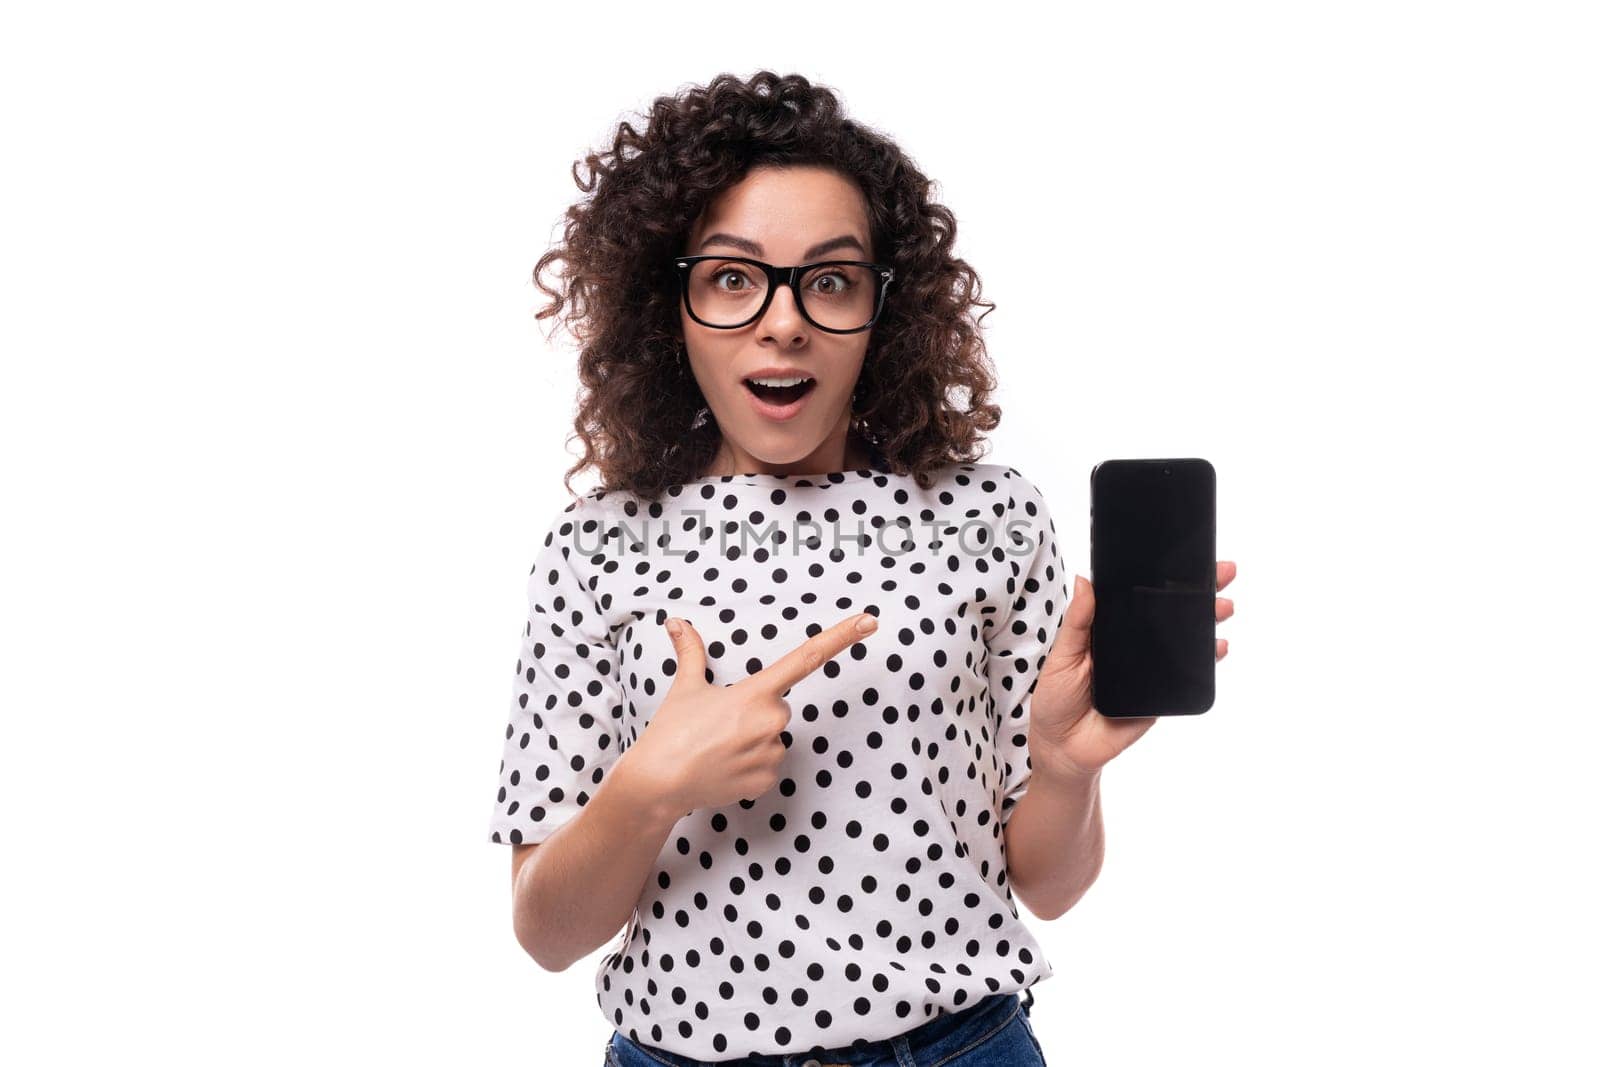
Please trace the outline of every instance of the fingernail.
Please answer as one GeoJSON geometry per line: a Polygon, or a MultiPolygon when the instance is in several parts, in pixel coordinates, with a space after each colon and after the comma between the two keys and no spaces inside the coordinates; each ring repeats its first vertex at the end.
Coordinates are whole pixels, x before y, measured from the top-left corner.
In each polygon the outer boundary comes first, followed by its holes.
{"type": "Polygon", "coordinates": [[[1075,574],[1075,593],[1082,593],[1087,583],[1083,577],[1075,574]]]}
{"type": "Polygon", "coordinates": [[[856,629],[863,634],[871,633],[876,629],[878,624],[876,618],[870,614],[866,614],[856,623],[856,629]]]}
{"type": "Polygon", "coordinates": [[[675,639],[681,636],[682,629],[676,618],[670,618],[666,621],[665,626],[670,636],[675,639]]]}

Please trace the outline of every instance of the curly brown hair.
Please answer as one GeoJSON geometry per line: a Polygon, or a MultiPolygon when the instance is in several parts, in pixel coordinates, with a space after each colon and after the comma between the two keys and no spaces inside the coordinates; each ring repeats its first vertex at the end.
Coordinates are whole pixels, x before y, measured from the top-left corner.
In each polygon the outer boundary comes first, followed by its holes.
{"type": "Polygon", "coordinates": [[[624,118],[617,127],[612,147],[573,164],[573,178],[586,197],[567,209],[563,241],[539,259],[532,280],[552,300],[535,318],[557,317],[578,342],[580,393],[574,427],[585,453],[563,478],[570,494],[572,476],[590,466],[599,468],[603,488],[654,500],[665,488],[699,478],[720,445],[720,433],[682,352],[678,281],[670,266],[704,206],[758,165],[824,167],[856,182],[866,198],[876,258],[896,269],[883,312],[872,330],[858,385],[853,428],[870,444],[881,470],[912,474],[920,487],[930,487],[936,467],[980,459],[982,435],[999,424],[1000,408],[988,400],[996,382],[979,327],[993,304],[982,300],[976,271],[951,252],[957,228],[952,211],[929,199],[930,182],[905,153],[883,134],[844,117],[836,93],[797,74],[782,76],[763,69],[746,80],[727,74],[653,102],[643,134],[624,118]],[[557,289],[540,277],[556,262],[564,263],[557,289]]]}

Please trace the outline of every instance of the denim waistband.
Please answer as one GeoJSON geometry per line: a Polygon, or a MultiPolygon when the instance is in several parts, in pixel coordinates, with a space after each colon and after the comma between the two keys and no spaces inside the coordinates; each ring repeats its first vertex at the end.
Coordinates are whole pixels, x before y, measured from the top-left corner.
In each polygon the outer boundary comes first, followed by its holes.
{"type": "MultiPolygon", "coordinates": [[[[1008,1023],[1017,1012],[1031,1008],[1033,1000],[1031,989],[1025,989],[1021,998],[1015,992],[991,994],[958,1011],[940,1014],[912,1029],[894,1037],[872,1041],[859,1041],[843,1047],[803,1049],[795,1052],[751,1055],[721,1062],[738,1064],[742,1067],[800,1067],[811,1059],[823,1064],[858,1064],[907,1062],[913,1054],[917,1063],[934,1062],[975,1045],[1008,1023]]],[[[715,1061],[697,1060],[643,1043],[631,1042],[637,1049],[666,1067],[717,1067],[715,1061]]],[[[613,1039],[627,1041],[626,1036],[618,1032],[613,1039]]]]}

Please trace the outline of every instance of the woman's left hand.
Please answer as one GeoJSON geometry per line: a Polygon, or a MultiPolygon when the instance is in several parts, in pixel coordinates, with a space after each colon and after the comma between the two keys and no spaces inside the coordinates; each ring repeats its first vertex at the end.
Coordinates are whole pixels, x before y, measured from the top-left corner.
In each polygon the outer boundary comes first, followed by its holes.
{"type": "MultiPolygon", "coordinates": [[[[1151,728],[1159,717],[1107,718],[1091,706],[1092,663],[1089,645],[1094,606],[1092,583],[1076,576],[1076,588],[1058,634],[1037,681],[1032,697],[1029,727],[1029,757],[1035,770],[1046,769],[1072,775],[1085,775],[1099,770],[1151,728]]],[[[1216,589],[1224,589],[1238,573],[1234,561],[1217,561],[1216,589]]],[[[1233,615],[1233,600],[1217,596],[1215,603],[1215,618],[1219,623],[1233,615]]],[[[1215,657],[1219,662],[1227,653],[1227,640],[1218,638],[1215,657]]]]}

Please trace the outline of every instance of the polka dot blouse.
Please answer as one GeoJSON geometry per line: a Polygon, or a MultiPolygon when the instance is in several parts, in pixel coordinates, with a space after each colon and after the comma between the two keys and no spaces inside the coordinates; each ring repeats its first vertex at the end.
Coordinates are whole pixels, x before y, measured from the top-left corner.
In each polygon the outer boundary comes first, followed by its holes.
{"type": "Polygon", "coordinates": [[[689,619],[701,635],[712,681],[727,685],[765,667],[808,637],[858,611],[873,613],[880,627],[788,690],[787,753],[777,784],[762,796],[685,814],[668,835],[626,928],[600,962],[594,988],[608,1023],[632,1039],[705,1061],[818,1050],[891,1037],[992,993],[1019,991],[1053,974],[1009,891],[1003,828],[1029,783],[1028,711],[1035,680],[1060,625],[1068,594],[1051,518],[1039,490],[1012,467],[979,463],[948,465],[925,490],[912,477],[865,469],[806,476],[754,474],[709,477],[670,488],[654,503],[621,491],[591,490],[554,517],[528,579],[530,611],[520,650],[490,831],[494,843],[539,843],[579,812],[667,695],[677,657],[663,623],[672,614],[689,619]]]}

